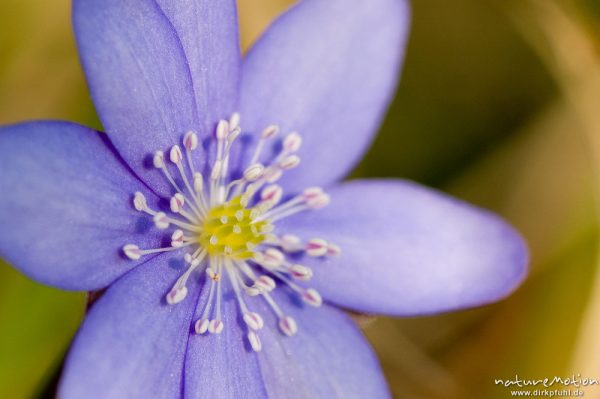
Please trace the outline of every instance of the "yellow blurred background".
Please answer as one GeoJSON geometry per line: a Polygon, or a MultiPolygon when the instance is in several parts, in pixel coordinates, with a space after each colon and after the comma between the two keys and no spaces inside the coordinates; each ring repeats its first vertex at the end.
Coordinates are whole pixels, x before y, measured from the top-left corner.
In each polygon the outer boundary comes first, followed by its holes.
{"type": "MultiPolygon", "coordinates": [[[[600,196],[600,6],[599,0],[414,0],[413,25],[404,71],[398,93],[375,144],[353,177],[403,177],[417,180],[498,212],[519,228],[528,239],[532,254],[531,274],[525,285],[506,301],[479,309],[429,317],[404,319],[356,317],[379,355],[393,393],[399,398],[509,398],[509,390],[494,384],[495,378],[540,378],[572,375],[600,379],[600,278],[598,274],[598,200],[600,196]]],[[[70,22],[70,0],[1,0],[0,5],[0,124],[32,119],[67,119],[100,128],[77,58],[70,22]]],[[[5,264],[0,264],[0,398],[52,397],[53,385],[64,354],[83,314],[86,295],[59,291],[32,283],[5,264]]],[[[286,0],[239,0],[243,47],[247,48],[275,16],[293,2],[286,0]]],[[[600,397],[600,388],[584,388],[586,398],[600,397]]]]}

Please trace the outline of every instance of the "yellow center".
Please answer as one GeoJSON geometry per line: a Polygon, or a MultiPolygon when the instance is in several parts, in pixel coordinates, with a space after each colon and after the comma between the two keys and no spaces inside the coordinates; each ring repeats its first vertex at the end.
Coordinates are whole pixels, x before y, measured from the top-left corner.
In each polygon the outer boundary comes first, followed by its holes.
{"type": "Polygon", "coordinates": [[[253,248],[265,240],[265,234],[272,229],[272,225],[267,221],[256,221],[258,213],[254,208],[246,209],[241,202],[242,197],[238,196],[223,204],[215,207],[210,210],[204,221],[202,231],[198,237],[199,244],[212,256],[226,256],[235,259],[248,259],[254,256],[253,248]]]}

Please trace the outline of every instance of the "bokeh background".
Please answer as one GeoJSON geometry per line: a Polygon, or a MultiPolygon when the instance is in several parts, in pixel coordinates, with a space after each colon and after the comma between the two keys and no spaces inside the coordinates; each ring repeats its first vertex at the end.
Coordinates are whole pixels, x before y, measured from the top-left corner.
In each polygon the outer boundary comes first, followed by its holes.
{"type": "MultiPolygon", "coordinates": [[[[508,390],[494,385],[494,378],[540,378],[576,374],[600,380],[600,277],[598,270],[598,204],[600,189],[600,0],[414,0],[412,33],[400,87],[376,142],[352,177],[401,177],[416,180],[496,211],[512,222],[527,238],[533,255],[529,280],[510,299],[483,308],[430,317],[403,319],[356,317],[381,358],[393,394],[399,398],[509,398],[508,390]]],[[[100,128],[78,61],[70,24],[70,0],[0,0],[0,124],[39,118],[67,119],[100,128]]],[[[28,281],[7,265],[0,262],[0,398],[50,397],[65,353],[85,310],[85,294],[63,292],[28,281]]],[[[291,0],[239,0],[243,44],[246,49],[275,15],[287,8],[291,0]]],[[[600,389],[587,388],[585,397],[600,397],[600,389]]]]}

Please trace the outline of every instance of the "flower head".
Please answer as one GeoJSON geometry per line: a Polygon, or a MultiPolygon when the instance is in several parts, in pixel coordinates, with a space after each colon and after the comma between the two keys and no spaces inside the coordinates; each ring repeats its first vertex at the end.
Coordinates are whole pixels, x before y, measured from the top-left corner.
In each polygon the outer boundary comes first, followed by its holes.
{"type": "Polygon", "coordinates": [[[0,254],[31,278],[59,288],[90,291],[108,288],[88,314],[70,352],[60,387],[60,397],[219,397],[386,397],[388,392],[376,359],[358,330],[337,306],[364,312],[395,315],[420,315],[480,305],[505,297],[524,278],[527,249],[518,234],[497,216],[412,183],[395,180],[337,182],[351,169],[370,142],[394,90],[407,33],[408,9],[403,0],[304,0],[279,18],[242,60],[239,52],[235,0],[75,0],[73,11],[75,31],[84,70],[106,135],[68,122],[33,122],[0,128],[0,217],[0,254]]]}
{"type": "Polygon", "coordinates": [[[247,340],[253,350],[259,352],[262,348],[259,332],[265,325],[262,316],[250,309],[245,297],[262,296],[277,318],[277,323],[282,333],[289,336],[295,335],[298,329],[295,319],[284,312],[271,295],[277,284],[275,279],[286,286],[306,304],[316,307],[322,306],[322,298],[315,289],[301,286],[296,281],[306,282],[313,276],[312,269],[287,258],[285,253],[313,257],[340,256],[341,248],[318,237],[303,242],[298,236],[274,233],[276,222],[304,211],[320,209],[329,204],[330,198],[320,187],[310,187],[284,201],[282,187],[276,184],[285,172],[299,165],[300,159],[296,154],[300,147],[302,139],[298,133],[290,133],[281,142],[281,149],[266,166],[258,162],[266,143],[275,137],[279,129],[274,125],[267,126],[261,133],[248,166],[234,180],[229,173],[231,147],[242,131],[239,114],[233,114],[229,120],[219,120],[215,132],[216,156],[213,164],[206,168],[205,174],[196,170],[193,153],[198,147],[198,135],[191,131],[184,135],[182,141],[183,151],[178,144],[171,147],[167,155],[162,151],[156,151],[153,156],[153,165],[171,185],[173,194],[170,198],[168,212],[156,210],[149,206],[145,195],[138,191],[133,195],[132,204],[137,211],[147,214],[157,229],[168,230],[171,226],[170,241],[162,248],[142,248],[134,244],[123,245],[122,252],[128,258],[136,262],[143,257],[169,252],[182,252],[186,267],[165,297],[167,305],[175,305],[185,300],[188,294],[188,281],[196,271],[206,272],[204,286],[209,295],[201,306],[201,316],[194,322],[196,334],[220,334],[224,327],[222,314],[223,286],[227,280],[238,304],[240,316],[247,328],[247,340]]]}

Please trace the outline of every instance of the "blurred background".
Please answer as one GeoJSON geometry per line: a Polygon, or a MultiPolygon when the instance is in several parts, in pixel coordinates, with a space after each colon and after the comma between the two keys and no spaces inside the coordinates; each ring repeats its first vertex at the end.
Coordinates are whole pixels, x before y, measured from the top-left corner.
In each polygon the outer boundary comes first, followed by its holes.
{"type": "MultiPolygon", "coordinates": [[[[532,252],[531,276],[510,299],[484,308],[424,318],[396,319],[357,317],[378,353],[393,393],[399,398],[509,398],[508,389],[494,385],[494,378],[540,378],[572,375],[600,379],[600,276],[598,270],[598,202],[600,190],[600,0],[414,0],[413,23],[406,62],[398,92],[376,142],[352,177],[401,177],[417,180],[498,212],[512,222],[526,236],[532,252]]],[[[100,128],[79,66],[70,24],[70,1],[62,0],[6,0],[0,0],[0,124],[39,118],[67,119],[100,128]]],[[[53,385],[63,357],[84,313],[85,294],[60,292],[31,282],[0,262],[0,398],[52,397],[53,385]]],[[[239,0],[243,44],[246,49],[275,15],[287,8],[291,0],[239,0]]],[[[600,388],[584,388],[585,397],[600,397],[600,388]]]]}

